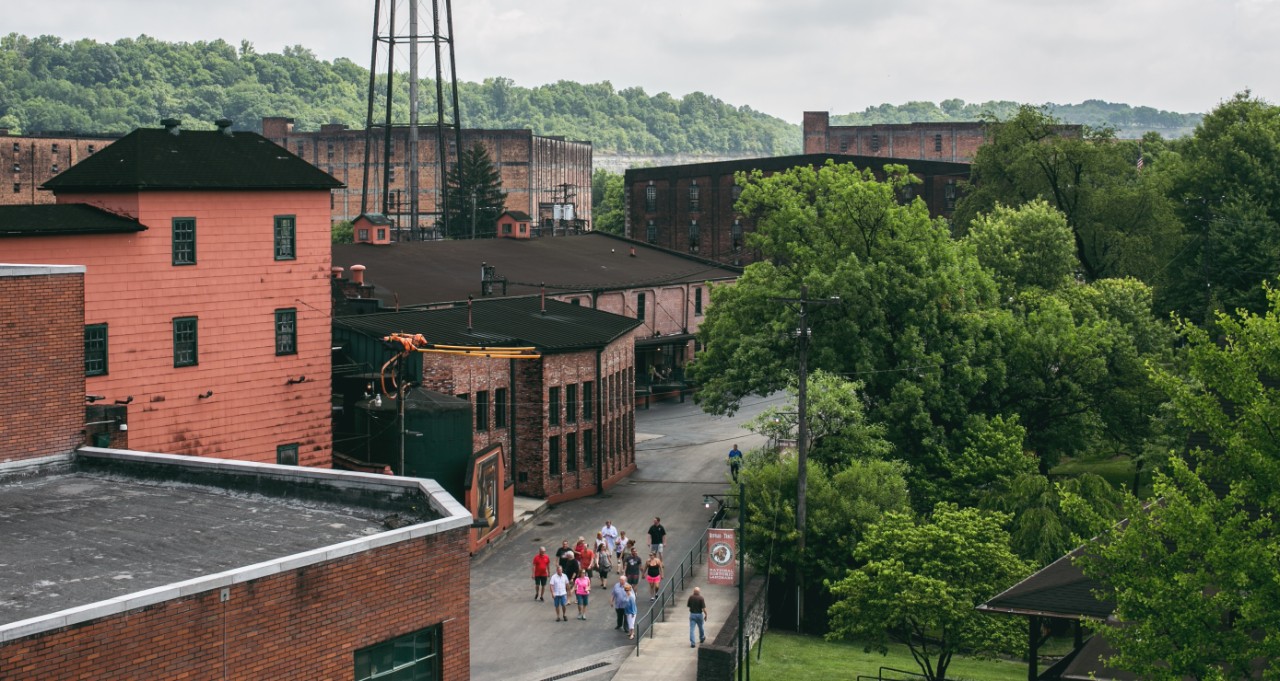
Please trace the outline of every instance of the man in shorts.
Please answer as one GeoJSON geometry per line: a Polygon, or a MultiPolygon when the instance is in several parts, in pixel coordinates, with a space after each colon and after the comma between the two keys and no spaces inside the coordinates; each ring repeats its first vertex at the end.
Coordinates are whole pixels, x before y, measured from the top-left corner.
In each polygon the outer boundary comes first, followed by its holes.
{"type": "Polygon", "coordinates": [[[660,522],[660,518],[655,517],[653,523],[648,530],[650,547],[650,551],[655,554],[660,558],[663,556],[663,551],[665,539],[667,532],[660,522]]]}
{"type": "Polygon", "coordinates": [[[557,566],[556,573],[549,578],[549,582],[553,598],[553,604],[556,614],[556,621],[567,621],[567,598],[570,581],[563,571],[561,567],[557,566]]]}
{"type": "Polygon", "coordinates": [[[546,552],[545,547],[540,547],[538,552],[533,559],[533,565],[532,576],[535,583],[535,593],[534,600],[540,601],[544,601],[545,588],[549,578],[549,573],[550,557],[546,552]]]}
{"type": "Polygon", "coordinates": [[[636,587],[639,581],[642,568],[644,561],[633,546],[630,552],[624,559],[624,573],[627,581],[632,587],[636,587]]]}

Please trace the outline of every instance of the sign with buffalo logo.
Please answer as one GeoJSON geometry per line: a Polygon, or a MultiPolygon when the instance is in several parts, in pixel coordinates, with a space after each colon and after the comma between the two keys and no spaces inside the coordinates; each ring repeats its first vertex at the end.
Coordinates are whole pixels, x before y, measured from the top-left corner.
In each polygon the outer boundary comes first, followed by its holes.
{"type": "Polygon", "coordinates": [[[736,584],[738,556],[736,552],[736,542],[735,529],[708,529],[708,584],[732,585],[736,584]]]}

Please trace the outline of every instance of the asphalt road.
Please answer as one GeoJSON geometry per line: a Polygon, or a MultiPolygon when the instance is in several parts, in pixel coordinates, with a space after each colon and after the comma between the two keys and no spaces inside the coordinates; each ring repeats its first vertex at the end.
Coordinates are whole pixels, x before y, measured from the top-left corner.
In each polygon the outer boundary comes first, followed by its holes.
{"type": "MultiPolygon", "coordinates": [[[[576,607],[570,604],[571,620],[556,623],[550,596],[544,603],[532,600],[531,559],[541,545],[553,553],[562,539],[593,538],[606,519],[635,539],[643,556],[647,542],[646,529],[658,515],[668,532],[665,557],[672,570],[706,528],[710,513],[702,504],[702,494],[729,491],[726,455],[735,442],[744,452],[761,445],[764,439],[747,431],[740,426],[766,407],[782,403],[783,395],[752,399],[733,417],[706,416],[691,400],[662,402],[636,412],[638,472],[601,496],[579,499],[552,508],[471,561],[471,678],[476,681],[538,681],[570,675],[571,681],[594,681],[612,678],[620,660],[635,652],[624,634],[614,630],[615,618],[607,596],[594,578],[588,620],[576,621],[576,607]]],[[[639,601],[641,613],[648,607],[647,597],[639,601]]]]}

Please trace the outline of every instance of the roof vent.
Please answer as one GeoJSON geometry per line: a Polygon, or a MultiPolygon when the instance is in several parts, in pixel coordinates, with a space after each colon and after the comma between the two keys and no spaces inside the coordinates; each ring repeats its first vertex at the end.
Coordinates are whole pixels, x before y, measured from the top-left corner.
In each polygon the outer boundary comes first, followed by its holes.
{"type": "Polygon", "coordinates": [[[180,120],[176,118],[166,118],[161,120],[161,124],[169,134],[177,136],[179,133],[180,120]]]}
{"type": "Polygon", "coordinates": [[[233,121],[227,118],[220,118],[215,121],[215,124],[221,134],[228,137],[232,135],[231,126],[233,125],[233,121]]]}

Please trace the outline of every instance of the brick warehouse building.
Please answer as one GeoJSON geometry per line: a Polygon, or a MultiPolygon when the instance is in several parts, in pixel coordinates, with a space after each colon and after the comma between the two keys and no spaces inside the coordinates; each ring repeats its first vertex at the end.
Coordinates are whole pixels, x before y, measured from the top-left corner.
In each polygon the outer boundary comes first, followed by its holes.
{"type": "Polygon", "coordinates": [[[686,253],[673,252],[598,231],[559,239],[451,241],[400,243],[378,247],[356,244],[333,246],[333,265],[359,274],[365,290],[353,293],[374,298],[384,307],[447,308],[474,298],[539,295],[636,319],[642,323],[637,330],[635,360],[637,399],[688,388],[683,369],[695,354],[694,338],[710,304],[710,287],[735,281],[741,270],[686,253]],[[422,268],[423,261],[433,263],[431,268],[422,268]]]}
{"type": "Polygon", "coordinates": [[[735,173],[758,170],[770,174],[802,166],[819,166],[829,161],[849,163],[879,171],[886,163],[902,163],[923,182],[911,188],[904,201],[919,197],[926,202],[932,216],[950,217],[959,194],[960,184],[969,178],[969,163],[885,158],[826,153],[647,168],[629,169],[624,176],[625,230],[628,237],[674,251],[691,253],[710,260],[737,266],[752,262],[757,256],[746,247],[745,234],[755,229],[752,221],[734,209],[741,190],[735,183],[735,173]]]}
{"type": "MultiPolygon", "coordinates": [[[[571,141],[560,137],[536,135],[530,130],[496,130],[462,129],[461,136],[464,149],[479,142],[488,151],[507,193],[505,209],[531,215],[534,229],[549,234],[555,223],[554,205],[573,204],[575,220],[568,226],[588,230],[591,223],[591,202],[592,144],[587,141],[571,141]]],[[[360,214],[365,165],[365,131],[338,124],[323,125],[319,131],[307,132],[293,130],[292,118],[272,117],[262,119],[263,135],[342,181],[347,186],[333,194],[332,220],[355,220],[360,214]]],[[[434,126],[419,126],[419,176],[420,214],[425,226],[434,224],[438,203],[439,160],[434,126]]],[[[408,126],[391,127],[391,208],[387,214],[407,226],[410,208],[405,196],[408,178],[408,126]]],[[[369,157],[370,186],[380,189],[383,185],[384,163],[384,137],[376,133],[369,157]]],[[[381,200],[371,196],[367,212],[378,212],[381,200]]],[[[450,138],[448,157],[452,163],[458,154],[450,138]]]]}
{"type": "Polygon", "coordinates": [[[0,205],[24,205],[54,202],[53,193],[40,187],[49,179],[114,142],[121,135],[104,135],[61,133],[54,132],[31,135],[11,135],[8,129],[0,128],[0,168],[4,169],[9,181],[0,187],[0,205]]]}
{"type": "MultiPolygon", "coordinates": [[[[329,467],[331,463],[329,226],[328,201],[337,181],[254,133],[222,131],[182,131],[172,120],[166,129],[138,129],[45,183],[58,200],[57,205],[0,206],[0,248],[8,261],[85,266],[82,326],[84,389],[119,411],[111,416],[112,424],[126,426],[129,446],[150,451],[329,467]]],[[[44,319],[22,314],[18,322],[30,328],[48,324],[44,319]]]]}
{"type": "Polygon", "coordinates": [[[392,354],[379,339],[395,332],[423,334],[431,343],[474,346],[534,346],[542,357],[530,360],[492,359],[419,353],[410,356],[408,376],[422,376],[422,388],[465,399],[472,410],[473,448],[477,451],[500,444],[509,458],[507,469],[516,493],[557,503],[604,491],[635,470],[634,431],[634,350],[637,320],[554,300],[510,298],[485,300],[444,309],[377,313],[337,317],[334,323],[334,340],[354,373],[375,372],[392,354]]]}
{"type": "Polygon", "coordinates": [[[5,395],[26,395],[26,402],[8,404],[0,440],[0,535],[8,538],[0,582],[0,679],[208,679],[316,678],[365,680],[388,671],[388,660],[416,678],[465,680],[469,675],[468,571],[462,570],[471,515],[431,481],[100,448],[75,449],[84,429],[84,266],[7,265],[0,268],[0,289],[22,305],[0,306],[7,370],[0,375],[5,395]],[[24,318],[45,320],[36,327],[14,321],[24,318]]]}
{"type": "MultiPolygon", "coordinates": [[[[808,111],[803,113],[803,150],[805,154],[835,153],[889,159],[910,159],[969,163],[975,158],[978,148],[989,140],[990,130],[987,123],[979,121],[949,122],[917,122],[898,124],[881,124],[850,126],[831,126],[829,112],[808,111]]],[[[1082,125],[1059,125],[1059,134],[1079,138],[1082,134],[1082,125]]]]}

